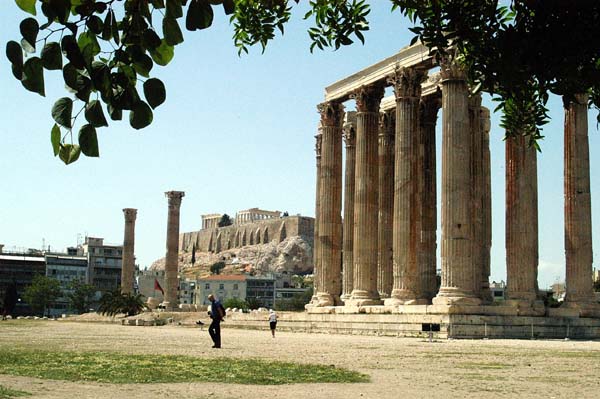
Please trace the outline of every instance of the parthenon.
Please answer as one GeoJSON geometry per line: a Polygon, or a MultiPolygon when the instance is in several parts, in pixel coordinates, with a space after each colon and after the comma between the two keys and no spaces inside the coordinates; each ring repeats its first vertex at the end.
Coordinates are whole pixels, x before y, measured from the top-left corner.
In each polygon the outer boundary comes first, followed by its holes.
{"type": "MultiPolygon", "coordinates": [[[[368,306],[407,307],[411,305],[431,305],[466,308],[490,304],[492,300],[489,287],[491,234],[490,111],[481,105],[481,94],[470,94],[465,75],[455,60],[447,57],[438,65],[425,46],[417,44],[403,49],[395,55],[327,87],[324,102],[317,106],[321,117],[316,140],[317,172],[315,238],[315,293],[308,307],[309,312],[336,306],[357,309],[368,306]],[[436,169],[436,122],[440,108],[442,112],[441,207],[441,286],[438,291],[436,279],[437,218],[436,169]],[[344,112],[344,102],[354,99],[356,111],[344,112]],[[394,95],[384,99],[384,88],[393,87],[394,95]],[[341,161],[344,141],[345,165],[341,161]]],[[[587,127],[587,96],[582,94],[565,109],[564,196],[565,203],[566,295],[563,309],[580,317],[600,317],[600,306],[595,300],[592,284],[591,216],[587,127]]],[[[523,135],[506,139],[506,229],[507,305],[515,308],[520,315],[544,315],[546,311],[538,291],[537,153],[523,135]]]]}

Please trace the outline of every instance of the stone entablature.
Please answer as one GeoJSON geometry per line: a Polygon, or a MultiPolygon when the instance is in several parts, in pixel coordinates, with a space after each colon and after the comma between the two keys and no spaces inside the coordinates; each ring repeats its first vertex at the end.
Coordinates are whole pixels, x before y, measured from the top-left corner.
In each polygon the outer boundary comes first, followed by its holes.
{"type": "Polygon", "coordinates": [[[277,219],[281,217],[281,211],[274,211],[262,210],[258,208],[249,208],[251,209],[243,210],[237,212],[234,222],[235,225],[241,225],[251,223],[257,221],[267,220],[272,219],[277,219]]]}
{"type": "Polygon", "coordinates": [[[250,245],[265,244],[275,240],[279,243],[289,237],[300,236],[312,246],[313,244],[314,218],[301,216],[290,216],[276,219],[267,219],[239,225],[233,225],[212,229],[207,229],[191,232],[182,233],[179,237],[179,250],[183,252],[190,252],[195,245],[196,251],[217,253],[226,250],[250,245]]]}

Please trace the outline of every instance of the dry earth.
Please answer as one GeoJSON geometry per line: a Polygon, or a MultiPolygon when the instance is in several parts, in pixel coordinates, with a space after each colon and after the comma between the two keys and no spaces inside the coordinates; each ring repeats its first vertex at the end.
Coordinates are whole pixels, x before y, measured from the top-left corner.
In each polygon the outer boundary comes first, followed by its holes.
{"type": "Polygon", "coordinates": [[[0,385],[31,392],[35,398],[148,398],[167,397],[224,399],[235,398],[257,399],[270,398],[350,399],[355,398],[524,398],[600,398],[600,342],[563,341],[493,340],[477,341],[447,340],[430,343],[417,339],[279,332],[274,340],[267,331],[223,329],[223,350],[211,349],[207,331],[196,328],[171,326],[157,327],[140,327],[93,323],[54,321],[36,321],[13,326],[0,326],[0,349],[15,346],[27,346],[48,349],[85,351],[94,350],[139,353],[180,354],[209,358],[219,357],[258,358],[341,366],[368,374],[372,382],[357,384],[298,384],[278,386],[256,386],[217,383],[133,384],[121,385],[56,381],[0,375],[0,385]]]}

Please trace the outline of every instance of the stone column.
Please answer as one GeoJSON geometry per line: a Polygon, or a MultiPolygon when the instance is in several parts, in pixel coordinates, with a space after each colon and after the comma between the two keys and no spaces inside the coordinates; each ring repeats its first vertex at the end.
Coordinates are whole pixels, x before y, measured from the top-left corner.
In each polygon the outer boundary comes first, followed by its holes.
{"type": "Polygon", "coordinates": [[[537,151],[534,146],[530,146],[527,137],[520,135],[506,138],[506,249],[507,279],[507,303],[516,306],[531,306],[537,297],[538,241],[537,168],[537,151]]]}
{"type": "Polygon", "coordinates": [[[434,95],[422,99],[420,103],[420,130],[419,145],[420,149],[419,160],[419,192],[418,196],[421,207],[421,214],[420,227],[421,234],[418,261],[418,272],[425,298],[429,301],[437,294],[436,254],[437,246],[437,212],[436,159],[436,125],[438,111],[441,105],[441,96],[434,95]]]}
{"type": "Polygon", "coordinates": [[[393,287],[393,225],[394,191],[395,123],[395,110],[380,114],[379,141],[379,165],[378,182],[379,195],[378,234],[378,257],[377,280],[377,288],[381,298],[389,298],[393,287]]]}
{"type": "Polygon", "coordinates": [[[331,306],[340,304],[341,282],[341,253],[342,245],[341,200],[342,193],[341,188],[342,178],[341,174],[342,164],[342,131],[343,105],[332,102],[327,102],[319,105],[319,110],[321,114],[322,134],[320,186],[319,223],[319,240],[320,268],[317,273],[318,283],[318,306],[331,306]]]}
{"type": "Polygon", "coordinates": [[[582,316],[600,316],[600,305],[596,303],[593,290],[592,269],[593,262],[591,204],[589,161],[588,122],[587,116],[588,110],[588,96],[584,94],[579,94],[570,102],[565,101],[564,156],[565,236],[566,268],[566,285],[565,306],[579,309],[582,316]]]}
{"type": "Polygon", "coordinates": [[[442,279],[440,291],[432,302],[437,305],[479,305],[482,301],[473,293],[473,288],[481,278],[481,274],[475,275],[473,265],[473,219],[471,209],[471,189],[472,175],[471,171],[472,157],[468,107],[468,92],[464,73],[456,63],[446,59],[441,65],[443,122],[442,145],[442,202],[441,206],[442,238],[441,258],[442,270],[442,279]]]}
{"type": "Polygon", "coordinates": [[[313,283],[313,295],[311,299],[311,304],[316,304],[318,301],[317,292],[319,291],[317,275],[321,268],[321,263],[319,247],[319,230],[320,214],[319,210],[320,204],[320,196],[321,194],[320,187],[321,157],[322,133],[322,128],[319,124],[318,132],[315,136],[316,171],[316,193],[315,212],[314,235],[314,241],[313,248],[314,252],[313,257],[314,261],[313,276],[314,274],[313,283]]]}
{"type": "Polygon", "coordinates": [[[164,297],[165,307],[172,310],[178,307],[178,299],[177,295],[178,289],[178,250],[180,215],[180,205],[185,193],[180,191],[170,191],[165,193],[168,200],[167,238],[166,243],[165,272],[165,280],[164,297]]]}
{"type": "Polygon", "coordinates": [[[345,301],[349,299],[353,288],[353,250],[354,212],[355,180],[355,167],[356,153],[355,149],[356,127],[356,112],[352,111],[346,113],[346,122],[343,129],[343,136],[345,143],[345,151],[346,155],[345,162],[344,195],[343,243],[343,262],[342,295],[341,300],[345,301]]]}
{"type": "Polygon", "coordinates": [[[377,273],[378,195],[377,191],[378,179],[378,142],[379,108],[384,92],[384,84],[374,84],[357,89],[352,96],[356,101],[357,116],[356,151],[354,221],[353,276],[353,290],[350,299],[346,302],[356,306],[381,304],[377,290],[377,273]]]}
{"type": "Polygon", "coordinates": [[[489,280],[491,272],[491,256],[492,234],[492,220],[491,175],[490,146],[489,148],[489,135],[491,127],[490,114],[490,110],[485,107],[481,107],[479,111],[479,120],[483,143],[482,148],[482,211],[483,215],[482,222],[482,246],[481,289],[480,296],[484,303],[493,303],[493,297],[489,285],[489,280]]]}
{"type": "Polygon", "coordinates": [[[390,299],[386,300],[386,305],[413,304],[422,304],[427,303],[421,286],[421,281],[418,275],[418,253],[420,238],[420,204],[418,200],[419,170],[418,158],[419,146],[419,105],[421,93],[421,85],[425,76],[423,71],[413,68],[401,68],[396,70],[394,75],[389,79],[393,83],[396,100],[396,131],[393,238],[394,278],[393,288],[390,299]]]}
{"type": "Polygon", "coordinates": [[[122,262],[121,285],[121,292],[134,294],[134,279],[135,259],[134,254],[135,232],[135,225],[137,210],[130,208],[125,208],[123,211],[125,219],[122,262]]]}

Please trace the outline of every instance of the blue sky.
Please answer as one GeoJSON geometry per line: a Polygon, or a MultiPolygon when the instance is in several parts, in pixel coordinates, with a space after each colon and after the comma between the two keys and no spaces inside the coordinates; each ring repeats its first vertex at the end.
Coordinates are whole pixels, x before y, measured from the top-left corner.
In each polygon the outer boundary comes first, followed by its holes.
{"type": "MultiPolygon", "coordinates": [[[[53,157],[49,137],[52,124],[50,109],[55,99],[65,96],[59,71],[45,72],[47,98],[28,92],[13,78],[5,56],[0,57],[2,144],[0,148],[3,194],[0,198],[0,242],[8,246],[40,248],[43,242],[56,250],[75,245],[79,236],[104,237],[107,242],[119,243],[123,236],[123,207],[138,208],[136,228],[136,255],[141,266],[147,266],[165,253],[167,202],[163,192],[170,190],[186,191],[181,210],[181,232],[200,229],[200,214],[225,212],[233,216],[236,211],[253,207],[314,216],[315,179],[314,138],[319,118],[315,106],[323,100],[324,87],[396,52],[410,42],[409,24],[396,13],[390,13],[389,2],[374,2],[375,6],[370,16],[371,30],[367,33],[365,46],[358,44],[335,51],[309,53],[308,23],[302,20],[306,6],[296,6],[292,21],[286,27],[286,34],[271,43],[263,56],[257,48],[239,58],[231,40],[232,30],[220,8],[216,13],[213,28],[198,32],[184,32],[186,41],[176,48],[174,60],[165,68],[155,66],[154,73],[167,85],[167,101],[155,111],[153,125],[137,132],[125,122],[115,122],[99,131],[101,158],[83,158],[69,167],[53,157]]],[[[563,112],[560,98],[552,97],[550,103],[552,121],[543,129],[546,136],[539,156],[540,288],[564,277],[563,195],[563,112]]],[[[491,140],[493,219],[492,280],[505,279],[504,220],[504,144],[497,114],[492,114],[491,140]]],[[[590,112],[590,140],[594,249],[598,252],[600,217],[600,162],[593,154],[600,144],[594,113],[590,112]]],[[[27,16],[10,1],[0,1],[0,41],[19,40],[19,21],[27,16]]],[[[438,168],[441,139],[438,122],[438,168]]],[[[487,97],[483,105],[494,108],[487,97]]]]}

